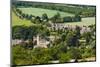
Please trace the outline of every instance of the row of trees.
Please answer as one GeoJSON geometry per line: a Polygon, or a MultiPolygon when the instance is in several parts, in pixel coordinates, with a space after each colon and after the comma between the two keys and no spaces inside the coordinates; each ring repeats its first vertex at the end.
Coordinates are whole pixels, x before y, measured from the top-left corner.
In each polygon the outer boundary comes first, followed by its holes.
{"type": "Polygon", "coordinates": [[[20,19],[24,19],[31,20],[33,18],[31,17],[35,17],[36,16],[26,14],[21,11],[21,10],[14,7],[13,6],[13,11],[20,19]]]}
{"type": "Polygon", "coordinates": [[[64,17],[61,17],[60,13],[55,14],[52,18],[51,16],[50,20],[54,23],[58,23],[69,22],[77,22],[81,21],[81,17],[78,15],[76,15],[72,17],[68,16],[64,17]]]}

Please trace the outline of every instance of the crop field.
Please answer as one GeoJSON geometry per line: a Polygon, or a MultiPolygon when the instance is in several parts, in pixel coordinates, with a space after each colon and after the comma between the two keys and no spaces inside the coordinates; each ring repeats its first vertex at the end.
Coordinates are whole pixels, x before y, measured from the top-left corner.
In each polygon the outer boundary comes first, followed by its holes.
{"type": "MultiPolygon", "coordinates": [[[[23,13],[27,14],[31,14],[35,16],[42,16],[43,13],[48,13],[46,14],[50,17],[49,18],[53,16],[58,12],[59,12],[62,17],[67,16],[74,16],[74,15],[66,12],[56,11],[58,10],[53,10],[38,8],[20,8],[18,9],[22,10],[23,13]]],[[[93,24],[95,24],[95,17],[89,17],[85,18],[82,18],[82,21],[80,22],[67,22],[64,24],[69,25],[75,26],[76,25],[81,26],[85,25],[86,26],[93,24]]],[[[35,24],[31,23],[31,21],[23,19],[21,19],[14,14],[14,12],[12,12],[12,26],[20,25],[31,26],[29,25],[33,25],[35,24]]]]}
{"type": "Polygon", "coordinates": [[[95,17],[90,17],[86,18],[82,18],[82,21],[80,22],[68,22],[70,23],[67,22],[64,24],[69,25],[75,26],[76,25],[81,26],[85,25],[83,26],[88,26],[94,24],[96,24],[95,19],[95,17]]]}
{"type": "Polygon", "coordinates": [[[46,13],[47,14],[49,18],[53,16],[58,12],[61,14],[61,17],[69,16],[73,16],[75,15],[70,13],[58,11],[56,10],[52,10],[40,8],[17,8],[21,10],[22,10],[23,13],[27,14],[31,14],[35,16],[40,16],[41,18],[42,14],[46,13]]]}

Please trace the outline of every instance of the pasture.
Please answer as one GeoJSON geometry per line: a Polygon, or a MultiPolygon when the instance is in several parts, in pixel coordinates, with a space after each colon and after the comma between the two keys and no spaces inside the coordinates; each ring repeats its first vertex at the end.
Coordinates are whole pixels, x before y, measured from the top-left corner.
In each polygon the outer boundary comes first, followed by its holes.
{"type": "Polygon", "coordinates": [[[76,25],[81,26],[85,25],[83,26],[88,26],[94,24],[96,24],[95,19],[95,17],[88,17],[86,18],[82,18],[82,21],[80,22],[66,22],[65,25],[70,25],[75,26],[76,25]]]}
{"type": "MultiPolygon", "coordinates": [[[[47,14],[49,18],[53,16],[58,12],[60,13],[61,17],[68,16],[74,16],[74,15],[66,12],[56,11],[58,10],[53,10],[38,8],[17,8],[21,10],[22,10],[23,13],[31,15],[31,14],[35,16],[40,16],[41,18],[42,14],[47,13],[47,14]]],[[[68,25],[76,26],[75,25],[81,26],[85,25],[84,26],[92,25],[90,24],[95,24],[95,17],[88,17],[86,18],[82,18],[82,21],[80,22],[66,22],[63,24],[68,25]]],[[[35,24],[31,23],[31,21],[25,19],[21,19],[14,14],[14,12],[12,12],[12,26],[20,25],[31,26],[29,25],[33,25],[35,24]]]]}
{"type": "Polygon", "coordinates": [[[70,13],[58,11],[57,10],[52,10],[40,8],[17,8],[20,9],[23,13],[27,14],[31,15],[31,14],[35,16],[40,16],[41,18],[42,14],[46,13],[47,14],[49,18],[55,16],[53,15],[57,14],[57,12],[59,12],[61,15],[61,17],[69,16],[73,16],[75,15],[70,13]]]}
{"type": "Polygon", "coordinates": [[[34,24],[32,23],[31,22],[31,21],[23,19],[21,19],[17,16],[16,15],[13,11],[12,14],[12,26],[21,25],[29,26],[34,24]]]}

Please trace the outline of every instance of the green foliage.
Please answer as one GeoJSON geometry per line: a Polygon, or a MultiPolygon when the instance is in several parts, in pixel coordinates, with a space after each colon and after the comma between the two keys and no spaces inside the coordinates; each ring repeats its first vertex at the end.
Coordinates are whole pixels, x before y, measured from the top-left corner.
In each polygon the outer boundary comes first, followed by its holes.
{"type": "Polygon", "coordinates": [[[41,48],[35,48],[32,53],[32,57],[33,59],[32,60],[36,63],[33,63],[33,64],[37,63],[35,64],[43,64],[48,63],[49,60],[52,59],[51,55],[49,53],[49,49],[41,48]],[[34,61],[35,57],[37,60],[37,62],[34,61]]]}
{"type": "Polygon", "coordinates": [[[95,55],[95,51],[96,53],[95,49],[94,49],[86,48],[88,49],[84,49],[84,53],[82,55],[83,59],[84,58],[94,57],[95,55]]]}
{"type": "Polygon", "coordinates": [[[13,56],[13,60],[12,58],[13,64],[14,65],[21,65],[34,64],[43,64],[48,63],[48,60],[49,62],[51,58],[52,59],[51,55],[49,53],[49,49],[39,48],[34,49],[32,50],[22,48],[24,47],[18,46],[17,45],[13,47],[12,46],[13,52],[12,51],[13,56]],[[27,63],[26,64],[26,62],[27,62],[27,63]]]}
{"type": "Polygon", "coordinates": [[[92,39],[92,35],[91,32],[85,32],[83,35],[83,36],[86,40],[86,42],[88,45],[91,39],[92,39]]]}
{"type": "Polygon", "coordinates": [[[17,7],[33,7],[46,9],[55,10],[66,12],[76,14],[82,15],[80,16],[84,17],[88,17],[95,16],[95,8],[96,10],[95,6],[79,5],[73,5],[59,4],[46,3],[32,2],[34,3],[27,2],[27,3],[22,1],[20,2],[14,2],[13,5],[17,7]],[[72,7],[73,6],[75,7],[72,7]]]}
{"type": "Polygon", "coordinates": [[[60,55],[59,53],[59,59],[60,63],[62,63],[69,62],[71,58],[69,54],[65,53],[61,53],[60,55]]]}
{"type": "Polygon", "coordinates": [[[49,18],[48,17],[46,13],[45,13],[43,14],[42,15],[42,20],[48,21],[49,18]]]}
{"type": "Polygon", "coordinates": [[[36,7],[29,8],[31,7],[26,8],[22,7],[24,8],[17,8],[19,9],[25,14],[29,14],[30,16],[30,14],[35,16],[39,16],[42,17],[44,15],[42,14],[47,14],[48,18],[50,18],[54,16],[55,14],[56,16],[59,11],[61,17],[68,16],[74,16],[74,14],[61,11],[55,10],[46,9],[40,8],[34,8],[36,7]],[[28,10],[28,11],[27,12],[27,10],[28,10]],[[40,10],[41,10],[41,11],[40,12],[40,10]]]}
{"type": "Polygon", "coordinates": [[[57,14],[54,15],[51,19],[52,22],[55,23],[59,23],[63,22],[61,18],[61,15],[58,11],[57,14]]]}
{"type": "Polygon", "coordinates": [[[25,37],[27,34],[27,27],[25,26],[16,26],[12,28],[12,33],[13,39],[22,39],[20,38],[26,39],[26,37],[25,37]]]}
{"type": "Polygon", "coordinates": [[[70,16],[68,17],[63,17],[63,22],[72,22],[72,18],[70,16]]]}
{"type": "Polygon", "coordinates": [[[24,64],[28,65],[26,64],[32,64],[32,62],[30,62],[31,60],[30,54],[28,52],[31,50],[26,50],[22,47],[18,45],[17,45],[13,47],[12,48],[13,52],[12,53],[12,61],[13,65],[26,65],[24,64]]]}
{"type": "Polygon", "coordinates": [[[55,49],[58,47],[54,47],[50,48],[50,55],[52,56],[52,60],[57,60],[58,59],[58,55],[59,53],[58,49],[55,49]]]}
{"type": "MultiPolygon", "coordinates": [[[[88,38],[86,37],[91,37],[91,39],[89,39],[89,43],[85,42],[84,41],[84,45],[83,43],[79,43],[80,35],[82,35],[78,32],[81,30],[77,27],[76,30],[76,31],[69,30],[65,31],[61,31],[64,33],[58,33],[56,30],[57,35],[56,33],[56,37],[58,35],[62,36],[58,39],[56,39],[51,43],[50,42],[50,46],[52,44],[54,46],[47,48],[33,48],[34,44],[33,44],[31,39],[30,38],[29,43],[25,44],[27,45],[26,47],[28,48],[23,47],[23,44],[17,45],[12,47],[13,53],[13,64],[18,65],[24,65],[25,63],[30,64],[43,64],[50,63],[50,61],[57,60],[61,63],[68,62],[70,62],[71,59],[76,59],[74,60],[78,61],[78,59],[82,59],[91,57],[95,57],[96,48],[95,45],[95,38],[93,37],[94,35],[89,32],[85,33],[81,34],[85,35],[81,37],[84,39],[88,38]],[[29,49],[30,48],[32,49],[29,49]]],[[[20,27],[19,25],[17,29],[17,27],[13,27],[14,34],[18,33],[24,33],[23,36],[25,33],[26,29],[28,33],[29,32],[31,33],[27,36],[29,37],[29,35],[34,35],[32,34],[37,35],[38,33],[42,36],[44,37],[46,36],[44,35],[49,36],[51,35],[46,35],[48,30],[48,32],[52,32],[50,31],[44,27],[40,25],[38,26],[34,26],[26,27],[25,25],[25,29],[24,31],[24,26],[20,27]]],[[[21,36],[23,35],[21,34],[19,35],[21,36]]]]}
{"type": "Polygon", "coordinates": [[[73,31],[69,31],[69,32],[66,37],[66,42],[68,46],[78,46],[78,38],[75,32],[73,31]]]}
{"type": "Polygon", "coordinates": [[[50,35],[50,31],[45,27],[41,25],[35,25],[37,26],[33,25],[35,26],[28,26],[30,27],[24,26],[16,26],[12,27],[12,34],[13,32],[12,37],[14,39],[24,39],[24,40],[28,39],[32,39],[34,35],[35,37],[38,33],[39,34],[42,36],[49,36],[50,35]]]}
{"type": "Polygon", "coordinates": [[[95,25],[90,25],[93,24],[94,24],[95,20],[94,15],[95,17],[95,7],[83,6],[84,5],[80,6],[70,5],[69,6],[64,4],[61,6],[61,4],[49,4],[42,3],[44,4],[38,3],[32,3],[18,2],[14,2],[13,4],[12,21],[15,26],[12,27],[12,39],[23,39],[24,41],[26,40],[30,41],[28,43],[24,43],[15,45],[12,46],[12,61],[13,65],[19,65],[36,64],[46,64],[51,63],[51,62],[56,60],[60,63],[70,62],[70,60],[75,59],[77,62],[80,58],[81,59],[92,57],[95,57],[96,52],[95,35],[95,25]],[[32,40],[33,36],[38,36],[36,35],[40,35],[40,37],[45,39],[48,40],[49,40],[48,36],[53,36],[55,37],[54,41],[53,41],[49,44],[48,48],[33,48],[36,43],[35,41],[34,44],[32,40]],[[79,22],[77,23],[63,23],[66,24],[74,26],[72,25],[78,25],[74,31],[69,29],[59,30],[61,29],[55,30],[51,30],[47,29],[50,27],[49,25],[49,21],[53,21],[51,23],[71,22],[79,22]],[[88,26],[91,30],[91,32],[86,32],[82,34],[80,34],[80,30],[81,30],[79,26],[84,26],[82,25],[88,26]],[[86,40],[86,42],[80,42],[81,39],[86,40]],[[81,20],[81,17],[94,17],[92,18],[82,18],[81,20]],[[80,25],[80,21],[82,20],[81,24],[80,25]],[[32,23],[32,24],[30,23],[31,21],[32,23]],[[22,26],[19,26],[20,24],[22,26]],[[73,6],[75,7],[70,7],[73,6]],[[39,11],[41,10],[42,12],[39,11]],[[89,23],[89,27],[88,25],[89,23]],[[17,24],[18,26],[16,26],[17,24]],[[51,45],[53,46],[50,46],[51,45]]]}
{"type": "Polygon", "coordinates": [[[81,59],[82,58],[80,50],[76,48],[73,47],[68,50],[68,54],[70,55],[72,59],[81,59]]]}

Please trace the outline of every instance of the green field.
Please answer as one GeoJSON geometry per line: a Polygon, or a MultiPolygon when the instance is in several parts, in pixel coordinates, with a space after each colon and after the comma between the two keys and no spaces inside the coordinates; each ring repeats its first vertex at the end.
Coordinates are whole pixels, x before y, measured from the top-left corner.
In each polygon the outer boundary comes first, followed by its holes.
{"type": "MultiPolygon", "coordinates": [[[[47,13],[48,16],[51,17],[55,15],[58,11],[54,10],[51,10],[39,8],[20,8],[18,9],[23,10],[21,11],[27,14],[31,14],[37,16],[42,16],[43,13],[47,13]]],[[[93,24],[95,24],[95,17],[89,17],[85,18],[82,18],[82,21],[80,22],[67,22],[64,24],[69,25],[74,25],[83,26],[83,25],[87,26],[93,24]]],[[[31,26],[29,25],[33,25],[35,24],[31,23],[31,21],[23,19],[21,19],[14,14],[14,12],[12,12],[12,26],[20,25],[31,26]]],[[[67,16],[73,16],[75,15],[65,12],[67,13],[63,12],[58,12],[60,13],[62,17],[67,16]]]]}
{"type": "Polygon", "coordinates": [[[64,23],[67,25],[71,25],[75,26],[76,25],[81,26],[85,25],[83,26],[88,26],[94,24],[96,24],[95,19],[95,17],[90,17],[86,18],[82,18],[82,21],[80,22],[72,22],[66,23],[68,22],[64,23]]]}
{"type": "Polygon", "coordinates": [[[61,14],[61,17],[70,16],[75,16],[73,14],[65,12],[58,11],[57,10],[52,10],[40,8],[17,8],[21,10],[22,10],[23,13],[27,14],[31,14],[35,16],[40,16],[41,18],[42,14],[46,13],[47,14],[49,18],[55,15],[56,13],[57,15],[57,11],[58,12],[61,14]]]}
{"type": "Polygon", "coordinates": [[[31,22],[31,21],[23,19],[23,20],[16,16],[14,12],[12,12],[12,26],[21,25],[29,26],[34,24],[32,23],[31,22]]]}

